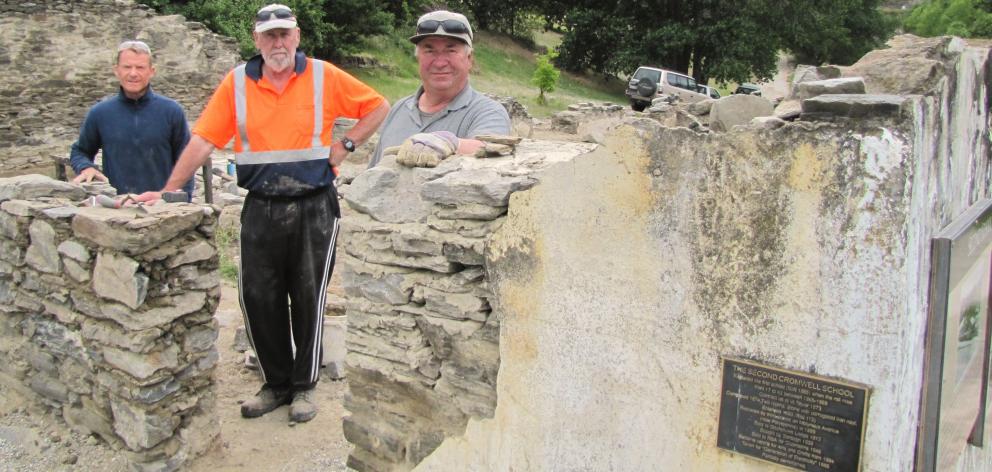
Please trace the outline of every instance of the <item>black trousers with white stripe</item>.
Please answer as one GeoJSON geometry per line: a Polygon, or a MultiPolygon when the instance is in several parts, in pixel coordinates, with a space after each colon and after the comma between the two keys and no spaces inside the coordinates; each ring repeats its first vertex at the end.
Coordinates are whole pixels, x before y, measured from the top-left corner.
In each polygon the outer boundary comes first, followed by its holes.
{"type": "Polygon", "coordinates": [[[326,290],[335,260],[335,246],[340,215],[336,191],[333,186],[302,197],[288,198],[273,198],[247,195],[242,210],[241,251],[239,286],[241,303],[247,334],[259,361],[265,383],[272,388],[302,390],[313,388],[318,381],[322,350],[321,346],[326,290]]]}

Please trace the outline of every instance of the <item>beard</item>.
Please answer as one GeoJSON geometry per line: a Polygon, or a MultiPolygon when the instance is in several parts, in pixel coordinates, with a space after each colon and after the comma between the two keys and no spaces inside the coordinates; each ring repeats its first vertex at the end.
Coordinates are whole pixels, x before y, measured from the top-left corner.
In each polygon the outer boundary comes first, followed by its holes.
{"type": "Polygon", "coordinates": [[[288,49],[278,49],[262,54],[265,64],[276,72],[281,72],[293,65],[294,58],[288,49]]]}

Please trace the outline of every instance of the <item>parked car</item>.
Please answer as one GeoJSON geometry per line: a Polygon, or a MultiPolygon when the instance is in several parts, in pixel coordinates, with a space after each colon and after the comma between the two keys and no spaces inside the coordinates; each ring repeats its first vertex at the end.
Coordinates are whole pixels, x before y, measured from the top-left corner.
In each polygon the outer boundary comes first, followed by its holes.
{"type": "Polygon", "coordinates": [[[651,105],[653,99],[665,95],[676,96],[681,102],[694,103],[709,97],[700,92],[695,79],[685,74],[658,68],[642,66],[638,68],[630,78],[626,94],[630,100],[632,110],[641,111],[651,105]]]}
{"type": "Polygon", "coordinates": [[[747,94],[761,96],[761,90],[757,85],[746,83],[739,85],[733,93],[736,94],[747,94]]]}
{"type": "Polygon", "coordinates": [[[713,99],[717,99],[722,98],[718,90],[712,87],[704,85],[698,85],[699,92],[713,99]]]}

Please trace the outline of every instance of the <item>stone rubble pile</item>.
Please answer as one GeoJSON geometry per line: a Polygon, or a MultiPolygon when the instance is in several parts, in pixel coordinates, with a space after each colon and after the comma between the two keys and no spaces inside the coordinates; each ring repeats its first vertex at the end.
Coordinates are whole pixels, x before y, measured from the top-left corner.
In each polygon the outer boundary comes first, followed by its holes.
{"type": "Polygon", "coordinates": [[[530,114],[525,106],[512,96],[502,96],[486,93],[485,95],[501,104],[505,108],[511,119],[511,132],[510,134],[524,138],[532,138],[535,124],[534,118],[530,114]]]}
{"type": "Polygon", "coordinates": [[[219,357],[215,345],[219,327],[213,316],[219,301],[218,253],[213,242],[217,209],[184,203],[117,209],[78,206],[89,196],[108,189],[88,193],[82,187],[37,175],[0,179],[0,382],[28,397],[36,398],[75,429],[98,436],[115,448],[123,450],[133,470],[176,470],[204,451],[219,434],[212,374],[219,357]]]}
{"type": "Polygon", "coordinates": [[[684,127],[697,132],[726,132],[738,125],[760,129],[775,129],[790,121],[831,121],[844,117],[860,118],[889,116],[905,111],[906,101],[901,95],[931,95],[938,91],[943,77],[954,77],[956,73],[943,61],[946,57],[960,53],[969,47],[962,39],[952,37],[922,38],[911,35],[900,35],[889,41],[886,48],[870,52],[851,67],[829,65],[816,67],[805,65],[796,66],[788,96],[777,103],[760,96],[735,94],[717,99],[706,99],[692,103],[681,102],[669,96],[657,98],[644,113],[636,113],[618,105],[582,103],[570,106],[569,110],[557,113],[552,118],[552,128],[557,131],[577,135],[583,141],[601,143],[605,135],[625,118],[634,116],[654,119],[666,127],[684,127]]]}
{"type": "Polygon", "coordinates": [[[577,134],[580,123],[605,118],[610,118],[619,119],[628,114],[625,107],[608,102],[600,104],[588,102],[583,102],[569,105],[568,110],[556,113],[552,117],[552,129],[560,132],[572,134],[577,134]]]}
{"type": "Polygon", "coordinates": [[[350,209],[339,239],[339,260],[347,296],[348,340],[347,370],[351,392],[344,402],[350,414],[344,421],[345,437],[356,446],[347,463],[356,470],[408,470],[430,453],[448,436],[462,434],[469,418],[492,417],[496,401],[495,385],[499,362],[499,316],[492,305],[486,266],[486,238],[503,224],[512,193],[528,189],[539,182],[539,172],[558,162],[565,162],[594,148],[595,144],[523,140],[512,156],[481,159],[465,156],[448,158],[435,168],[409,168],[397,164],[394,157],[387,157],[380,165],[361,174],[340,190],[350,209]]]}

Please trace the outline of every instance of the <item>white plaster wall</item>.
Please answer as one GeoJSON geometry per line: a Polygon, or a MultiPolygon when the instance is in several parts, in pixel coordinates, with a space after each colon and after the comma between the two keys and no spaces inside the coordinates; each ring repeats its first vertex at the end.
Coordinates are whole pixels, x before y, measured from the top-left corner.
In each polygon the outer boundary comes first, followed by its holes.
{"type": "MultiPolygon", "coordinates": [[[[740,129],[724,135],[698,135],[684,129],[663,129],[643,121],[619,128],[598,151],[546,171],[537,187],[513,196],[506,224],[488,243],[489,273],[502,323],[496,414],[492,419],[470,421],[464,436],[448,439],[417,469],[486,471],[773,470],[778,467],[716,448],[721,355],[743,356],[781,367],[831,376],[867,385],[872,389],[862,463],[865,471],[912,471],[921,391],[929,277],[929,238],[978,198],[990,196],[985,78],[988,50],[966,50],[942,97],[912,97],[903,117],[830,124],[797,123],[773,132],[740,129]]],[[[985,449],[969,448],[958,463],[961,471],[992,470],[992,441],[985,449]]]]}

